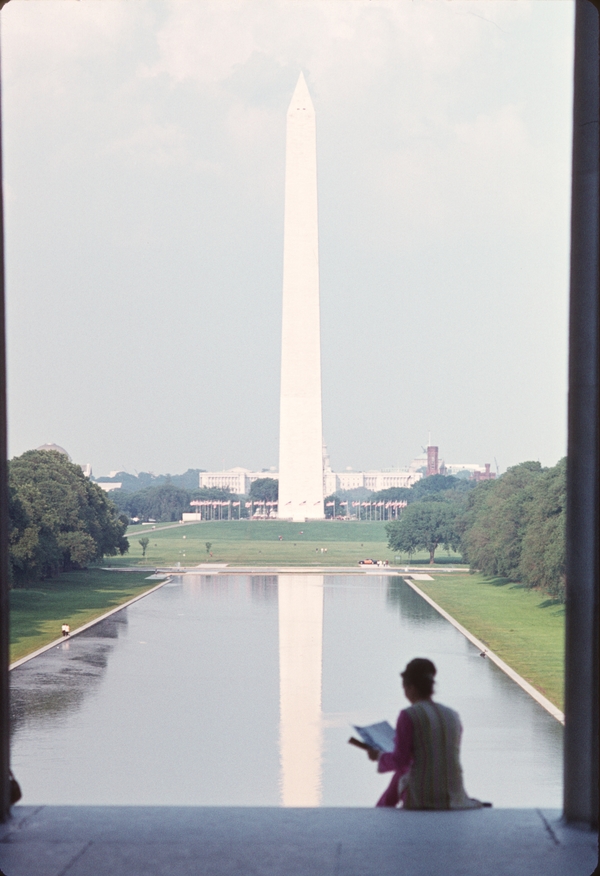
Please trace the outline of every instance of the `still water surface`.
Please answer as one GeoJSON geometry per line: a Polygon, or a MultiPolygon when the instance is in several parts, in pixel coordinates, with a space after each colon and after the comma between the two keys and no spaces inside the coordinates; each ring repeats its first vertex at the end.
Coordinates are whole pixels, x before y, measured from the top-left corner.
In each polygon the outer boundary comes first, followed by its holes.
{"type": "Polygon", "coordinates": [[[430,656],[438,668],[436,698],[459,711],[464,727],[462,756],[467,792],[500,807],[561,807],[562,727],[399,578],[375,575],[185,575],[12,672],[12,762],[27,804],[244,805],[373,806],[391,775],[378,775],[366,755],[346,743],[353,725],[388,719],[394,725],[399,709],[406,706],[398,673],[415,656],[430,656]]]}

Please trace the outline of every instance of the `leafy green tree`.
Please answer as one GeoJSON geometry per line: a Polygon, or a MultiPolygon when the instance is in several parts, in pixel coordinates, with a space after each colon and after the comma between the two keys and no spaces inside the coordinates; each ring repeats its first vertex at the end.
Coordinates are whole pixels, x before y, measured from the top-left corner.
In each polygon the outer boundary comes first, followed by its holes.
{"type": "Polygon", "coordinates": [[[199,483],[199,475],[204,469],[188,469],[186,472],[180,475],[174,475],[170,476],[170,480],[173,485],[192,491],[197,488],[199,483]]]}
{"type": "Polygon", "coordinates": [[[132,495],[125,503],[124,509],[132,516],[145,520],[151,519],[162,522],[179,521],[184,511],[189,511],[190,495],[189,491],[168,483],[158,486],[151,486],[132,495]]]}
{"type": "Polygon", "coordinates": [[[429,495],[444,493],[450,491],[457,491],[461,492],[470,490],[474,486],[474,482],[465,481],[450,475],[446,476],[438,474],[423,478],[412,486],[409,491],[409,497],[408,501],[417,501],[429,495]]]}
{"type": "Polygon", "coordinates": [[[9,553],[13,580],[22,583],[51,576],[57,572],[81,568],[107,555],[124,554],[130,545],[125,535],[128,519],[118,515],[118,510],[102,490],[85,477],[80,467],[70,462],[65,455],[54,451],[29,451],[9,463],[9,553]]]}
{"type": "Polygon", "coordinates": [[[207,555],[209,554],[212,546],[212,542],[207,542],[209,541],[205,542],[206,551],[207,555]]]}
{"type": "Polygon", "coordinates": [[[521,582],[529,587],[541,587],[554,597],[563,601],[565,596],[566,549],[566,457],[554,467],[544,472],[532,486],[532,500],[529,504],[519,563],[519,577],[521,582]]]}
{"type": "Polygon", "coordinates": [[[474,570],[478,570],[489,576],[499,576],[520,582],[528,587],[540,587],[559,600],[565,599],[565,570],[566,460],[562,459],[554,468],[545,469],[537,462],[526,462],[511,468],[497,480],[481,483],[469,494],[464,508],[457,521],[463,556],[474,570]]]}
{"type": "Polygon", "coordinates": [[[325,516],[329,517],[353,515],[358,511],[360,515],[360,509],[353,505],[353,502],[373,501],[374,492],[363,487],[359,487],[348,490],[339,490],[325,498],[325,516]],[[327,502],[335,501],[334,507],[328,507],[327,502]]]}
{"type": "Polygon", "coordinates": [[[216,488],[200,488],[189,490],[169,482],[165,482],[157,485],[152,485],[135,492],[129,492],[123,489],[110,492],[111,498],[120,509],[131,517],[137,517],[144,520],[151,519],[162,522],[166,522],[180,520],[182,513],[190,510],[189,506],[191,499],[218,501],[237,499],[230,491],[216,488]]]}
{"type": "Polygon", "coordinates": [[[203,487],[191,491],[190,495],[192,499],[219,501],[225,501],[238,498],[235,494],[228,490],[214,487],[203,487]]]}
{"type": "Polygon", "coordinates": [[[473,568],[491,576],[499,576],[518,581],[520,577],[521,551],[529,517],[530,506],[534,499],[534,484],[542,476],[543,470],[539,462],[526,462],[510,468],[498,480],[481,483],[472,491],[464,517],[458,526],[462,533],[463,556],[473,568]]]}
{"type": "Polygon", "coordinates": [[[419,550],[429,551],[429,562],[433,564],[436,550],[441,543],[448,549],[458,547],[458,539],[455,526],[456,511],[451,503],[433,500],[413,503],[404,510],[400,519],[386,524],[389,548],[396,552],[412,555],[419,550]]]}
{"type": "Polygon", "coordinates": [[[140,539],[139,540],[139,544],[141,545],[143,554],[143,558],[145,558],[146,552],[148,546],[150,541],[148,537],[144,537],[140,539]]]}
{"type": "Polygon", "coordinates": [[[268,477],[256,479],[250,486],[250,491],[249,496],[252,501],[265,501],[272,502],[278,500],[278,480],[268,477]]]}

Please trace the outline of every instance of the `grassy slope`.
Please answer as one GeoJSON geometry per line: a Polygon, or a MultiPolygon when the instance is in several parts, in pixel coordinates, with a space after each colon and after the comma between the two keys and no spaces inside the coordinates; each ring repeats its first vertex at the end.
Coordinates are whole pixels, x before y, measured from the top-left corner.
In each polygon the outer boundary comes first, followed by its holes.
{"type": "Polygon", "coordinates": [[[537,591],[527,589],[498,578],[487,579],[480,575],[453,573],[449,575],[438,575],[434,581],[416,581],[416,585],[506,662],[558,707],[564,710],[564,607],[537,591]]]}
{"type": "Polygon", "coordinates": [[[148,572],[107,572],[95,569],[85,571],[66,573],[25,589],[20,588],[10,591],[10,661],[13,662],[47,644],[60,636],[62,623],[68,623],[73,630],[156,585],[157,581],[147,581],[148,572]]]}
{"type": "MultiPolygon", "coordinates": [[[[203,562],[226,562],[233,565],[330,566],[356,565],[360,559],[367,557],[394,561],[394,553],[388,549],[384,522],[362,523],[334,521],[318,521],[300,524],[287,521],[243,521],[206,522],[182,526],[172,530],[146,530],[143,534],[151,539],[144,561],[139,543],[140,531],[129,531],[130,551],[125,557],[108,559],[107,564],[116,565],[150,564],[155,566],[170,565],[180,562],[184,566],[194,566],[203,562]],[[206,550],[206,542],[211,542],[212,559],[206,550]]],[[[412,562],[426,559],[424,554],[413,558],[412,562]]],[[[438,559],[449,561],[440,550],[438,559]]],[[[459,559],[455,554],[450,560],[456,563],[459,559]]]]}

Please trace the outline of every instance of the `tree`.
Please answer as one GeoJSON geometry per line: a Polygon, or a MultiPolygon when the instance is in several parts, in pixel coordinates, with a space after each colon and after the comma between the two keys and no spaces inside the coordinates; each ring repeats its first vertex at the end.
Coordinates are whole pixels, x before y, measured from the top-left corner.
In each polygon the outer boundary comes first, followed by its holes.
{"type": "Polygon", "coordinates": [[[498,576],[522,583],[525,587],[540,587],[556,599],[565,600],[565,576],[566,460],[562,459],[554,468],[545,469],[537,462],[527,462],[512,467],[497,480],[480,483],[468,494],[464,509],[458,516],[457,523],[463,557],[469,563],[472,570],[478,570],[489,576],[498,576]]]}
{"type": "Polygon", "coordinates": [[[471,489],[475,482],[465,481],[450,475],[446,476],[438,474],[423,478],[415,483],[410,489],[410,496],[408,501],[416,501],[428,495],[439,494],[448,491],[462,491],[471,489]]]}
{"type": "Polygon", "coordinates": [[[450,503],[441,501],[422,501],[408,506],[404,511],[400,519],[387,524],[388,544],[389,548],[397,552],[405,553],[410,556],[418,550],[425,550],[429,552],[429,561],[433,565],[436,548],[442,543],[447,549],[457,546],[458,542],[455,526],[456,511],[450,503]]]}
{"type": "Polygon", "coordinates": [[[209,554],[210,552],[210,550],[212,546],[212,543],[207,541],[206,543],[205,541],[206,553],[209,554]]]}
{"type": "Polygon", "coordinates": [[[278,500],[278,480],[268,477],[257,479],[251,483],[249,496],[252,501],[258,501],[273,502],[278,500]]]}
{"type": "Polygon", "coordinates": [[[373,493],[371,497],[370,497],[372,501],[403,501],[410,502],[414,497],[414,495],[411,488],[395,487],[391,487],[373,493]]]}
{"type": "Polygon", "coordinates": [[[133,517],[137,517],[144,520],[153,519],[161,522],[180,521],[183,511],[189,511],[190,495],[189,491],[168,483],[158,486],[152,486],[131,495],[121,506],[133,517]]]}
{"type": "Polygon", "coordinates": [[[193,499],[221,501],[231,500],[236,498],[236,494],[227,489],[212,487],[203,487],[191,491],[189,496],[193,499]]]}
{"type": "Polygon", "coordinates": [[[554,467],[544,472],[532,486],[532,500],[528,508],[525,531],[523,536],[519,564],[519,574],[521,582],[528,587],[541,587],[558,600],[565,601],[566,551],[566,457],[554,467]]]}
{"type": "Polygon", "coordinates": [[[462,533],[463,556],[470,564],[472,569],[478,570],[489,576],[500,576],[516,581],[520,580],[520,564],[522,547],[531,505],[534,499],[534,485],[544,472],[539,462],[530,461],[511,467],[498,480],[481,483],[470,494],[464,519],[458,523],[462,533]]]}
{"type": "Polygon", "coordinates": [[[122,489],[111,492],[111,498],[120,509],[131,517],[135,517],[145,520],[151,519],[163,522],[179,520],[183,512],[188,511],[191,499],[219,501],[235,499],[236,497],[229,491],[216,488],[200,488],[189,490],[169,482],[158,484],[133,492],[122,489]]]}
{"type": "Polygon", "coordinates": [[[143,558],[145,558],[146,551],[150,541],[148,537],[144,537],[140,539],[139,540],[139,544],[141,545],[143,553],[143,558]]]}
{"type": "Polygon", "coordinates": [[[80,467],[70,462],[65,455],[55,451],[29,451],[9,462],[9,552],[12,578],[20,583],[52,576],[61,571],[82,568],[106,555],[110,556],[128,551],[129,543],[125,535],[128,519],[119,515],[117,509],[100,487],[85,477],[80,467]]]}
{"type": "Polygon", "coordinates": [[[360,508],[352,504],[358,502],[372,500],[374,495],[372,491],[362,487],[346,490],[339,490],[324,498],[325,506],[325,516],[328,518],[339,516],[352,516],[356,507],[360,516],[360,508]],[[335,503],[333,507],[328,507],[328,503],[333,502],[335,503]]]}

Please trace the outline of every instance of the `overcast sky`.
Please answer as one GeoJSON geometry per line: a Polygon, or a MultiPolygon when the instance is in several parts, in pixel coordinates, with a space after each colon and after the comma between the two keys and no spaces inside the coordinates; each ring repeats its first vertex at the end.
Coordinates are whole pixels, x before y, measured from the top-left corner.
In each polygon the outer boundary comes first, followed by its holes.
{"type": "Polygon", "coordinates": [[[498,462],[500,469],[531,458],[552,466],[565,452],[573,8],[572,2],[449,2],[430,0],[350,0],[215,2],[13,0],[1,11],[8,311],[10,455],[54,441],[100,476],[113,469],[179,473],[190,467],[277,466],[284,172],[286,110],[301,69],[305,74],[317,113],[324,435],[334,469],[406,466],[430,436],[447,462],[498,462]]]}

